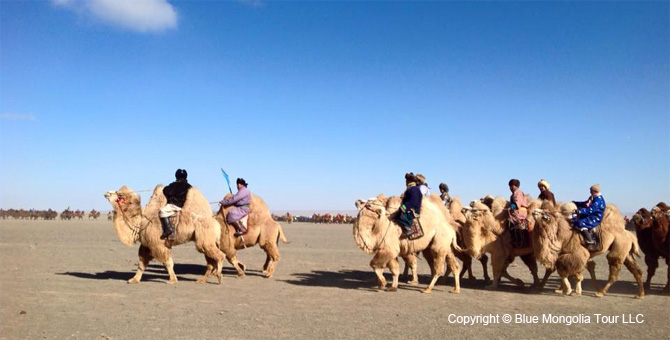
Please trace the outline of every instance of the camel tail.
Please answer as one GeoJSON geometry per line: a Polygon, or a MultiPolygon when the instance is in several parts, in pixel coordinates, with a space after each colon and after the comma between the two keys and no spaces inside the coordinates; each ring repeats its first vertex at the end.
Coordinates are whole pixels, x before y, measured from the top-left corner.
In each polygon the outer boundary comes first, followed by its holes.
{"type": "Polygon", "coordinates": [[[627,235],[632,239],[632,247],[630,251],[630,255],[634,255],[639,258],[641,257],[640,250],[640,249],[637,238],[632,232],[628,231],[626,231],[627,235]]]}
{"type": "Polygon", "coordinates": [[[287,244],[290,243],[286,238],[282,228],[280,224],[278,223],[277,223],[279,234],[278,232],[278,236],[277,243],[280,239],[283,243],[287,244]]]}
{"type": "Polygon", "coordinates": [[[451,242],[452,249],[453,249],[458,252],[463,252],[463,249],[459,247],[459,245],[457,243],[457,238],[455,234],[454,237],[452,239],[452,244],[451,242]]]}

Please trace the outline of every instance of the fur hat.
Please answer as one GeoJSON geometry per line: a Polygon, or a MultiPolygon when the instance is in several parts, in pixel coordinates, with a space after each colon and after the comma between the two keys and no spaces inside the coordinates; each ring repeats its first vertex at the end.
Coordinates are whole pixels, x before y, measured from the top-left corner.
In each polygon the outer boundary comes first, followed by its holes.
{"type": "Polygon", "coordinates": [[[419,185],[426,184],[426,177],[421,174],[417,174],[416,177],[416,179],[419,185]]]}
{"type": "Polygon", "coordinates": [[[538,186],[544,186],[548,191],[550,188],[550,183],[544,179],[542,179],[538,182],[538,186]]]}
{"type": "Polygon", "coordinates": [[[441,190],[448,193],[449,189],[446,183],[440,183],[439,188],[441,190]]]}
{"type": "Polygon", "coordinates": [[[406,183],[412,183],[417,181],[416,176],[412,173],[414,172],[410,172],[405,174],[406,183]]]}
{"type": "Polygon", "coordinates": [[[601,192],[601,189],[600,184],[595,184],[590,187],[590,191],[593,191],[599,193],[601,192]]]}
{"type": "Polygon", "coordinates": [[[175,177],[177,180],[182,179],[187,179],[187,171],[183,169],[178,169],[175,173],[175,177]]]}
{"type": "Polygon", "coordinates": [[[517,179],[511,179],[508,183],[508,185],[512,186],[513,185],[517,187],[520,187],[520,181],[517,179]]]}
{"type": "Polygon", "coordinates": [[[236,183],[239,184],[243,185],[245,187],[249,186],[248,185],[248,183],[242,178],[237,178],[236,183]]]}

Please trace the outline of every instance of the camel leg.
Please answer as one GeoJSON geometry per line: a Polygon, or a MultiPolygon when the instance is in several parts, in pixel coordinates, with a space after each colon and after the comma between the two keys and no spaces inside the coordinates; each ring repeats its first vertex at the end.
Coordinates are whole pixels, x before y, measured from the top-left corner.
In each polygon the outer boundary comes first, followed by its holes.
{"type": "Polygon", "coordinates": [[[540,285],[540,281],[537,274],[538,268],[537,263],[533,254],[527,254],[529,255],[525,255],[521,256],[521,258],[524,263],[529,269],[533,278],[533,283],[529,288],[533,289],[538,287],[540,285]]]}
{"type": "Polygon", "coordinates": [[[644,288],[646,289],[650,289],[650,285],[652,278],[655,274],[655,272],[658,267],[658,259],[659,258],[654,255],[645,255],[645,256],[644,260],[647,266],[647,278],[645,283],[644,284],[644,288]]]}
{"type": "Polygon", "coordinates": [[[455,260],[454,255],[455,254],[447,254],[446,259],[448,268],[453,272],[454,276],[455,283],[454,284],[454,289],[449,293],[460,294],[460,274],[458,273],[459,269],[459,265],[457,261],[455,260]]]}
{"type": "Polygon", "coordinates": [[[486,286],[487,289],[497,289],[502,275],[506,268],[507,264],[507,260],[501,260],[499,256],[492,256],[491,261],[493,272],[493,280],[491,284],[486,286]]]}
{"type": "Polygon", "coordinates": [[[444,265],[446,254],[433,254],[433,266],[431,266],[431,271],[433,276],[431,282],[427,288],[422,292],[428,294],[432,293],[432,290],[435,284],[444,271],[444,265]]]}
{"type": "Polygon", "coordinates": [[[215,260],[211,259],[209,256],[205,255],[205,257],[207,264],[206,271],[203,277],[196,281],[196,283],[201,284],[206,283],[208,279],[208,278],[214,271],[216,267],[215,260]]]}
{"type": "Polygon", "coordinates": [[[264,273],[266,278],[271,278],[273,277],[276,265],[279,260],[279,254],[277,245],[272,243],[268,242],[265,247],[262,247],[271,260],[268,264],[266,272],[264,273]]]}
{"type": "Polygon", "coordinates": [[[642,271],[639,267],[633,255],[628,255],[624,261],[624,264],[628,270],[632,273],[636,280],[638,284],[638,293],[636,296],[637,299],[643,299],[645,294],[644,291],[644,286],[642,280],[642,271]]]}
{"type": "Polygon", "coordinates": [[[524,284],[522,280],[517,278],[512,277],[507,271],[507,268],[511,262],[509,259],[506,259],[504,263],[504,268],[501,276],[507,279],[511,282],[515,284],[519,288],[523,288],[524,284]]]}
{"type": "Polygon", "coordinates": [[[153,258],[150,251],[146,246],[140,245],[138,252],[139,262],[137,271],[133,278],[132,278],[126,282],[131,283],[137,283],[141,280],[143,273],[150,262],[153,258]]]}
{"type": "Polygon", "coordinates": [[[546,268],[545,269],[545,273],[540,283],[536,288],[537,288],[537,291],[542,291],[545,286],[547,281],[550,276],[554,271],[554,269],[546,268]]]}
{"type": "Polygon", "coordinates": [[[407,282],[408,284],[413,285],[418,285],[418,281],[417,262],[417,256],[413,255],[412,255],[405,259],[405,268],[409,268],[412,272],[412,280],[407,282]]]}
{"type": "Polygon", "coordinates": [[[169,279],[168,284],[176,284],[177,282],[178,281],[174,271],[174,263],[172,258],[170,254],[169,256],[165,262],[163,262],[163,263],[167,270],[169,275],[169,279]]]}
{"type": "Polygon", "coordinates": [[[403,258],[404,263],[404,267],[402,275],[402,280],[408,280],[409,272],[410,268],[409,267],[408,260],[407,258],[403,258]]]}
{"type": "Polygon", "coordinates": [[[491,281],[488,271],[488,261],[489,259],[487,255],[483,253],[479,260],[482,265],[484,278],[485,284],[489,284],[491,281]]]}
{"type": "Polygon", "coordinates": [[[665,293],[669,293],[670,291],[670,257],[667,257],[666,260],[666,264],[668,267],[667,274],[667,278],[666,285],[663,290],[665,293]]]}
{"type": "Polygon", "coordinates": [[[399,264],[397,260],[397,258],[393,258],[388,264],[387,266],[391,272],[392,274],[393,279],[391,287],[386,290],[390,292],[395,292],[397,291],[399,276],[399,264]]]}
{"type": "MultiPolygon", "coordinates": [[[[463,265],[461,270],[458,275],[459,279],[464,277],[466,272],[468,273],[468,279],[472,281],[476,279],[472,272],[472,258],[469,254],[462,252],[454,252],[455,256],[462,261],[463,265]]],[[[447,277],[451,269],[450,266],[447,266],[447,273],[445,273],[445,277],[447,277]]]]}
{"type": "Polygon", "coordinates": [[[584,277],[583,277],[582,273],[578,273],[576,274],[575,275],[575,290],[572,296],[581,296],[582,294],[582,287],[581,285],[584,277]]]}
{"type": "Polygon", "coordinates": [[[593,287],[596,292],[600,290],[600,287],[597,282],[596,274],[595,269],[596,265],[594,261],[591,259],[589,259],[586,264],[586,267],[590,275],[592,284],[593,287]]]}
{"type": "Polygon", "coordinates": [[[244,266],[237,260],[236,253],[232,254],[233,255],[226,254],[226,258],[231,265],[235,268],[238,277],[243,277],[246,275],[244,271],[244,266]]]}
{"type": "Polygon", "coordinates": [[[272,258],[268,255],[266,253],[266,260],[263,266],[263,274],[267,273],[267,270],[269,265],[272,260],[272,258]]]}
{"type": "Polygon", "coordinates": [[[205,273],[203,277],[198,280],[197,283],[206,283],[210,275],[213,274],[217,277],[219,285],[223,279],[221,273],[223,258],[223,254],[216,245],[212,245],[203,249],[204,256],[207,262],[207,268],[205,273]]]}
{"type": "Polygon", "coordinates": [[[608,290],[613,283],[617,281],[619,274],[621,270],[622,264],[620,259],[613,257],[608,257],[609,269],[610,269],[608,281],[603,288],[595,293],[595,297],[601,297],[605,296],[608,290]]]}
{"type": "Polygon", "coordinates": [[[570,295],[572,292],[571,284],[570,284],[568,275],[567,275],[563,277],[562,278],[562,284],[564,288],[563,293],[565,295],[570,295]]]}
{"type": "Polygon", "coordinates": [[[396,256],[394,256],[387,251],[381,250],[376,253],[371,261],[370,260],[370,265],[373,269],[377,277],[379,285],[379,289],[385,289],[386,285],[386,280],[383,275],[384,268],[388,266],[389,261],[396,258],[396,256]]]}

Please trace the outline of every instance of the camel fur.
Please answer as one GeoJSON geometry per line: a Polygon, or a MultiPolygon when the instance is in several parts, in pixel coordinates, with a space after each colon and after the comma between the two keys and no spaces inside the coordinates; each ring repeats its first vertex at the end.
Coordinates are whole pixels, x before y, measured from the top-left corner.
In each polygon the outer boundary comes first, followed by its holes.
{"type": "MultiPolygon", "coordinates": [[[[472,257],[479,258],[483,254],[488,252],[491,256],[491,262],[493,270],[493,281],[487,288],[496,289],[503,276],[521,288],[525,285],[522,280],[513,277],[505,270],[515,257],[519,256],[529,269],[533,277],[533,283],[531,287],[540,287],[540,282],[537,273],[537,264],[533,255],[532,247],[513,249],[511,236],[506,228],[508,216],[508,202],[501,198],[494,198],[489,196],[481,201],[474,201],[470,203],[471,208],[465,212],[466,222],[463,227],[463,239],[468,251],[472,257]]],[[[539,206],[539,200],[531,201],[529,212],[539,206]]],[[[529,222],[529,231],[531,231],[534,224],[533,219],[527,218],[529,222]]],[[[545,273],[545,277],[549,274],[545,273]]]]}
{"type": "MultiPolygon", "coordinates": [[[[668,206],[662,202],[653,207],[651,212],[642,207],[632,218],[632,222],[635,226],[640,247],[645,255],[645,262],[647,265],[647,278],[644,285],[645,289],[650,289],[651,281],[658,266],[658,258],[661,257],[665,259],[666,265],[670,266],[670,253],[668,237],[668,206]]],[[[668,272],[668,278],[663,292],[670,292],[670,272],[668,272]]]]}
{"type": "MultiPolygon", "coordinates": [[[[353,228],[354,240],[363,251],[374,256],[370,263],[378,279],[380,289],[385,289],[387,282],[383,275],[384,268],[388,267],[393,275],[393,281],[389,291],[397,291],[399,272],[398,256],[411,258],[421,251],[431,266],[432,277],[431,284],[422,292],[430,294],[439,277],[443,275],[446,260],[448,268],[455,273],[459,271],[459,266],[454,257],[452,249],[460,249],[457,244],[454,228],[448,224],[448,212],[438,195],[432,195],[422,198],[422,212],[419,218],[424,231],[424,236],[413,241],[406,238],[401,239],[402,228],[390,218],[391,212],[386,208],[387,204],[394,209],[399,205],[399,198],[392,197],[387,200],[382,194],[377,198],[357,201],[358,215],[353,228]]],[[[451,293],[460,293],[460,284],[459,277],[455,274],[455,286],[451,293]]]]}
{"type": "Polygon", "coordinates": [[[639,256],[639,249],[636,237],[631,233],[625,230],[625,222],[615,205],[607,204],[601,225],[601,240],[603,247],[601,251],[589,252],[582,244],[583,240],[579,232],[573,229],[569,220],[570,216],[577,207],[573,202],[564,203],[557,208],[547,201],[541,208],[534,211],[535,229],[533,236],[534,241],[537,245],[535,249],[538,260],[549,270],[557,270],[562,280],[562,293],[567,296],[573,293],[568,278],[573,275],[576,280],[576,288],[573,294],[578,296],[582,294],[581,283],[583,279],[582,273],[585,267],[589,272],[596,290],[595,296],[600,297],[604,296],[610,287],[618,278],[623,264],[633,275],[638,283],[639,289],[636,298],[644,298],[644,292],[642,277],[642,272],[638,266],[634,256],[639,256]],[[603,288],[598,287],[595,274],[595,263],[590,259],[605,252],[610,267],[609,280],[603,288]]]}
{"type": "MultiPolygon", "coordinates": [[[[244,249],[258,245],[266,254],[266,259],[263,269],[263,275],[267,278],[272,278],[279,258],[278,244],[279,240],[288,243],[280,224],[273,220],[268,207],[262,198],[252,194],[249,213],[247,222],[248,232],[239,238],[234,236],[235,229],[232,225],[228,224],[225,217],[232,208],[232,206],[221,209],[214,216],[216,220],[221,226],[220,248],[223,252],[228,260],[233,264],[237,272],[238,276],[243,277],[245,268],[243,264],[235,265],[237,263],[237,250],[244,249]]],[[[225,198],[233,196],[229,193],[225,198]]]]}
{"type": "Polygon", "coordinates": [[[106,192],[105,197],[114,209],[113,221],[114,229],[120,241],[127,245],[140,244],[138,253],[139,257],[138,269],[134,277],[130,279],[127,283],[138,283],[151,260],[156,260],[164,264],[169,274],[169,284],[174,284],[178,281],[174,271],[174,264],[171,253],[171,247],[177,245],[193,241],[198,252],[203,253],[208,264],[207,274],[196,282],[201,283],[207,282],[208,273],[211,271],[210,266],[216,270],[219,285],[222,278],[220,273],[224,256],[217,246],[221,231],[217,222],[212,218],[209,204],[197,188],[191,188],[188,192],[185,203],[180,213],[179,225],[175,231],[173,240],[166,240],[160,239],[162,232],[161,224],[159,220],[159,210],[168,202],[163,194],[163,185],[157,185],[147,205],[142,209],[140,196],[126,186],[122,186],[119,190],[106,192]]]}

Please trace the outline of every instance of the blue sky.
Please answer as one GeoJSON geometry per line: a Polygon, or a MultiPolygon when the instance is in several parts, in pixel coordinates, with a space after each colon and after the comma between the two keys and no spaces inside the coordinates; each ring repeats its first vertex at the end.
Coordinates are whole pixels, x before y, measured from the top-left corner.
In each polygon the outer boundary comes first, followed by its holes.
{"type": "Polygon", "coordinates": [[[101,194],[125,184],[138,191],[170,182],[177,167],[189,170],[189,180],[213,202],[228,191],[218,167],[222,167],[233,177],[244,177],[273,210],[351,210],[355,199],[403,192],[405,171],[424,173],[432,187],[447,181],[453,194],[467,201],[490,194],[508,196],[507,180],[519,177],[524,191],[536,197],[538,179],[547,178],[558,200],[586,200],[590,184],[601,183],[605,199],[628,213],[670,199],[670,6],[668,2],[450,2],[164,1],[59,0],[55,1],[0,1],[0,207],[109,209],[101,194]]]}

